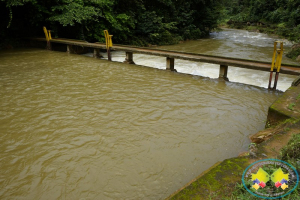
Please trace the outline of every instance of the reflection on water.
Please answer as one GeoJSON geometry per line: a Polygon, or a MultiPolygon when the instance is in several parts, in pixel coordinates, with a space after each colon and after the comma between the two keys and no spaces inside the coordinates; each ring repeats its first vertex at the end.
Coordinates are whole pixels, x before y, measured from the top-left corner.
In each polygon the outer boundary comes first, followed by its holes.
{"type": "Polygon", "coordinates": [[[268,107],[277,97],[279,93],[256,87],[233,83],[132,65],[108,62],[103,60],[57,52],[30,49],[21,51],[0,52],[0,132],[0,169],[0,199],[163,199],[185,184],[215,163],[229,157],[236,156],[240,152],[246,150],[249,143],[248,136],[263,128],[268,107]]]}

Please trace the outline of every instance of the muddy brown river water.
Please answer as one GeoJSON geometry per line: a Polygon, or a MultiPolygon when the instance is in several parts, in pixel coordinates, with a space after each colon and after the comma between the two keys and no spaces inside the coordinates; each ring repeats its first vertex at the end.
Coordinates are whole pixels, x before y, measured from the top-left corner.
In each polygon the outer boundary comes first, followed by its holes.
{"type": "Polygon", "coordinates": [[[238,83],[226,82],[198,76],[170,72],[162,70],[113,62],[82,56],[36,49],[23,49],[0,52],[0,190],[0,199],[79,199],[83,200],[98,199],[164,199],[178,189],[217,162],[238,155],[238,153],[246,150],[249,144],[248,136],[264,128],[268,107],[282,92],[271,92],[263,88],[238,83]]]}

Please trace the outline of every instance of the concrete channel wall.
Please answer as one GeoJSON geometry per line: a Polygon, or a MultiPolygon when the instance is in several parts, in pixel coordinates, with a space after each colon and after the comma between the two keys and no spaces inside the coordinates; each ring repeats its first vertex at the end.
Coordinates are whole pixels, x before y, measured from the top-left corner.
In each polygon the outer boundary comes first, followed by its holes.
{"type": "Polygon", "coordinates": [[[254,150],[250,147],[249,151],[242,154],[238,157],[227,159],[222,162],[217,163],[209,169],[169,196],[167,200],[201,199],[222,199],[225,197],[230,197],[230,195],[237,183],[241,182],[243,172],[249,165],[258,160],[269,158],[277,158],[278,155],[274,154],[273,150],[274,146],[277,147],[278,152],[285,145],[286,145],[292,135],[300,133],[300,77],[298,77],[290,88],[272,104],[269,108],[266,126],[267,128],[251,136],[250,137],[251,141],[258,145],[254,150]],[[275,143],[277,146],[271,144],[271,142],[275,143]]]}

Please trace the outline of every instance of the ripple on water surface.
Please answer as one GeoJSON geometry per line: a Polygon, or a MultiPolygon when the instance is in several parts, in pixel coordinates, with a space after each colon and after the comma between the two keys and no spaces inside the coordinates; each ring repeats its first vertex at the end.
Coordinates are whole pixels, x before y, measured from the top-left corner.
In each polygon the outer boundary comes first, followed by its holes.
{"type": "Polygon", "coordinates": [[[23,51],[0,52],[0,104],[0,143],[0,169],[1,199],[162,199],[166,197],[216,162],[236,155],[247,148],[249,135],[263,128],[268,106],[275,100],[278,94],[260,88],[240,84],[221,82],[207,78],[169,72],[156,69],[110,62],[76,55],[40,50],[21,50],[23,51]]]}

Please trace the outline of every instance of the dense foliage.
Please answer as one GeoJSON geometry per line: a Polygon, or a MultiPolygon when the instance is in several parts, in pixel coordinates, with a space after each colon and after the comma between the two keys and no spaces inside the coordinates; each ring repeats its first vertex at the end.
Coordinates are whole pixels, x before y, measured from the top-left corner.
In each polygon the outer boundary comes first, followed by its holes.
{"type": "Polygon", "coordinates": [[[43,36],[42,26],[52,30],[53,37],[62,37],[82,39],[92,42],[104,42],[103,30],[107,29],[113,36],[113,41],[117,43],[141,45],[156,44],[170,44],[178,42],[179,40],[194,39],[207,35],[209,31],[217,26],[217,20],[219,16],[219,0],[113,0],[46,0],[42,1],[32,0],[0,0],[0,11],[2,14],[2,19],[0,23],[2,40],[9,37],[38,36],[43,36]]]}
{"type": "Polygon", "coordinates": [[[269,26],[271,29],[275,30],[274,33],[285,37],[291,40],[295,41],[299,41],[300,37],[300,0],[223,0],[223,4],[224,6],[221,13],[224,18],[228,18],[235,22],[242,22],[255,23],[260,22],[269,26]]]}
{"type": "Polygon", "coordinates": [[[114,43],[129,44],[146,46],[150,44],[171,44],[176,43],[181,40],[196,39],[205,36],[223,20],[230,20],[235,22],[256,24],[258,21],[268,25],[270,32],[280,35],[294,41],[299,41],[300,35],[300,0],[150,0],[91,0],[87,1],[81,0],[46,0],[42,1],[32,0],[0,0],[0,10],[1,14],[0,29],[0,45],[5,43],[5,40],[11,40],[8,43],[22,37],[43,36],[42,26],[52,30],[53,37],[60,37],[80,39],[86,40],[90,42],[104,42],[103,30],[107,29],[112,34],[114,43]]]}

